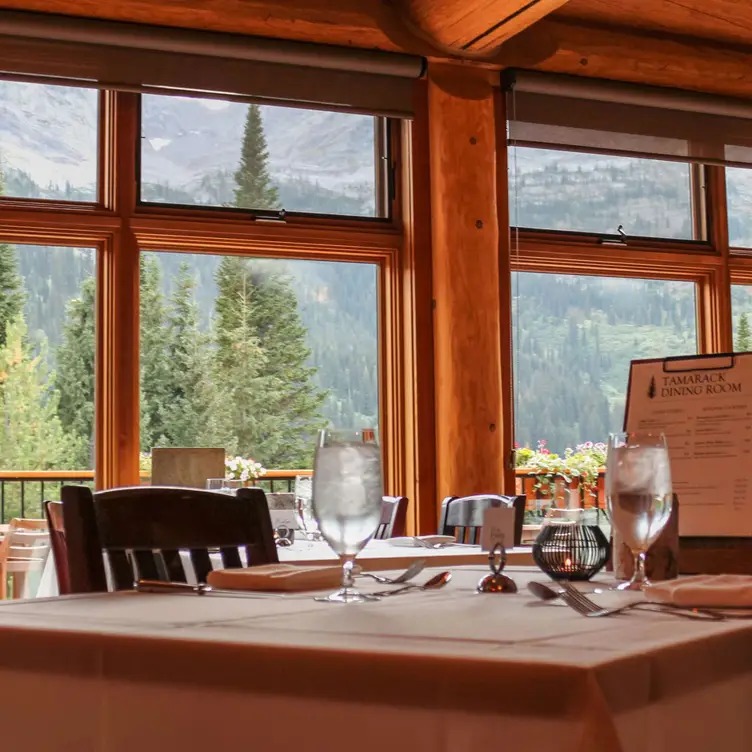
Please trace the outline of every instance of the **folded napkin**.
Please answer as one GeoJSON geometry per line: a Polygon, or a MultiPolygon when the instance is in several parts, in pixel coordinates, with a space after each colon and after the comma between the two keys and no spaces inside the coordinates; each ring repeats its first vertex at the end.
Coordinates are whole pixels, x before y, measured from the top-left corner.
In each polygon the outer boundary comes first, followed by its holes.
{"type": "Polygon", "coordinates": [[[390,545],[406,547],[420,547],[419,541],[423,541],[430,544],[451,544],[456,542],[454,536],[444,535],[425,535],[414,537],[394,537],[387,540],[390,545]]]}
{"type": "Polygon", "coordinates": [[[700,575],[653,583],[644,590],[645,598],[650,601],[686,607],[745,607],[752,608],[752,575],[700,575]]]}
{"type": "Polygon", "coordinates": [[[305,566],[283,563],[278,563],[245,568],[215,570],[208,574],[207,583],[215,588],[256,591],[298,591],[321,590],[338,586],[340,582],[342,570],[339,566],[305,566]]]}

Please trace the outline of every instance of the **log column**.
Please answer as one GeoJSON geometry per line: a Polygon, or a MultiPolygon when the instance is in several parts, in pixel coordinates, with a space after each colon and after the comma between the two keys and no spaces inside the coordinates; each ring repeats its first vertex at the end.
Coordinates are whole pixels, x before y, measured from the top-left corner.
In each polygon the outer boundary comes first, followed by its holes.
{"type": "Polygon", "coordinates": [[[509,330],[508,298],[502,306],[501,289],[509,289],[502,275],[509,275],[508,258],[502,260],[497,185],[497,127],[502,135],[504,124],[497,122],[500,110],[486,71],[440,64],[429,69],[428,98],[430,137],[436,431],[438,503],[444,496],[503,491],[505,471],[504,452],[504,424],[511,424],[510,416],[503,411],[502,342],[508,342],[504,332],[509,330]]]}

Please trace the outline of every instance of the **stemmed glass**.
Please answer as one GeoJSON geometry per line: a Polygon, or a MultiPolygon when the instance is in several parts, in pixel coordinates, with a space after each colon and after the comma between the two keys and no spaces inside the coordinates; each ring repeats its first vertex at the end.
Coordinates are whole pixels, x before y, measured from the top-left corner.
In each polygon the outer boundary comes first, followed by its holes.
{"type": "Polygon", "coordinates": [[[374,534],[380,521],[383,501],[380,450],[375,432],[371,430],[363,431],[323,429],[319,434],[314,460],[313,489],[313,513],[322,536],[339,556],[342,564],[342,578],[341,589],[330,595],[316,599],[330,602],[357,603],[379,599],[358,591],[355,587],[353,573],[354,559],[374,534]]]}
{"type": "Polygon", "coordinates": [[[613,524],[629,547],[634,557],[634,572],[631,581],[620,584],[617,589],[640,590],[650,584],[645,573],[645,561],[647,552],[667,524],[671,511],[673,498],[669,455],[665,436],[661,433],[635,433],[612,434],[609,439],[606,466],[605,490],[608,507],[613,524]]]}

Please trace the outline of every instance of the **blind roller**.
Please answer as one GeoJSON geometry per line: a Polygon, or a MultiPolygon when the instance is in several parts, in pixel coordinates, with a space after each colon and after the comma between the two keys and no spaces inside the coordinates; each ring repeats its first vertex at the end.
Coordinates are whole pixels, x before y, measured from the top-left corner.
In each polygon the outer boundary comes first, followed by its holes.
{"type": "Polygon", "coordinates": [[[628,156],[725,165],[752,166],[752,101],[646,86],[529,71],[503,71],[502,84],[507,91],[508,136],[511,144],[541,148],[562,149],[628,156]]]}
{"type": "Polygon", "coordinates": [[[414,56],[244,36],[9,11],[0,11],[0,78],[36,81],[111,89],[191,96],[231,96],[264,103],[328,109],[396,117],[412,117],[414,81],[424,73],[425,60],[414,56]]]}

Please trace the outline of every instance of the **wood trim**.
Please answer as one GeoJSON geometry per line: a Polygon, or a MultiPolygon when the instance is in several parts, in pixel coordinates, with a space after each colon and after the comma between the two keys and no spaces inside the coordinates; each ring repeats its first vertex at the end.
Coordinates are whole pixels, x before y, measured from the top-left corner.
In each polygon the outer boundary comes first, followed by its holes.
{"type": "Polygon", "coordinates": [[[407,534],[419,534],[435,531],[437,522],[435,407],[433,346],[431,236],[430,165],[427,85],[422,81],[416,89],[414,122],[403,124],[403,192],[405,227],[402,271],[405,356],[405,471],[406,477],[405,494],[410,500],[407,522],[407,534]]]}
{"type": "Polygon", "coordinates": [[[514,495],[516,490],[514,455],[515,434],[514,395],[514,344],[512,328],[512,259],[513,251],[510,218],[508,155],[508,145],[505,128],[499,126],[507,122],[506,111],[506,96],[499,90],[494,90],[494,103],[496,124],[496,187],[498,214],[499,242],[499,279],[500,333],[502,410],[501,428],[502,432],[503,482],[503,494],[514,495]]]}

